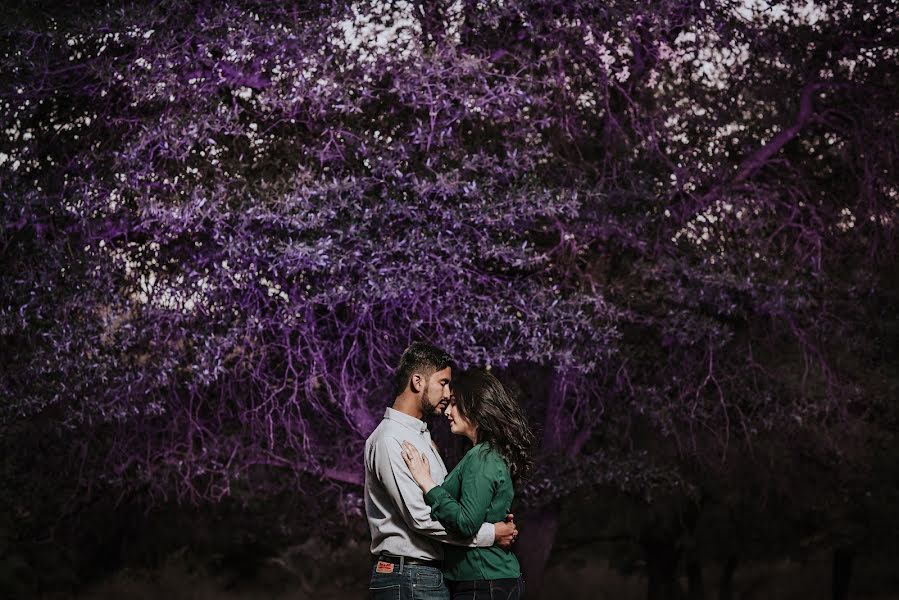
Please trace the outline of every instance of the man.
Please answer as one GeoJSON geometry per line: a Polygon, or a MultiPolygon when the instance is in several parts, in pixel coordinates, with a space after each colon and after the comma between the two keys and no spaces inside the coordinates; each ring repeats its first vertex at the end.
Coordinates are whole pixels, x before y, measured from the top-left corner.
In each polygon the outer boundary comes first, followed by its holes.
{"type": "Polygon", "coordinates": [[[518,532],[510,514],[506,522],[484,523],[472,539],[454,539],[439,522],[431,518],[430,510],[403,459],[401,442],[408,439],[430,461],[432,478],[439,484],[446,478],[447,470],[431,439],[424,419],[441,413],[449,403],[449,384],[452,372],[452,359],[445,352],[427,344],[415,342],[404,351],[397,369],[395,399],[392,408],[387,408],[384,418],[365,443],[365,487],[366,511],[372,538],[371,550],[374,560],[369,590],[371,600],[448,600],[450,596],[441,572],[442,543],[470,546],[487,547],[496,544],[508,549],[518,532]]]}

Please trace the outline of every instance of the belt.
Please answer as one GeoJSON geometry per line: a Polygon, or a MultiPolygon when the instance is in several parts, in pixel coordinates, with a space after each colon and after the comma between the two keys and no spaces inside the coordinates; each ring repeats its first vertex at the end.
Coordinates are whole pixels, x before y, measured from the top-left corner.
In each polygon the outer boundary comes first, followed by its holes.
{"type": "Polygon", "coordinates": [[[412,565],[427,566],[437,568],[442,568],[442,561],[422,559],[410,557],[389,555],[385,554],[381,554],[373,557],[373,561],[388,562],[400,566],[401,570],[403,565],[412,565]]]}

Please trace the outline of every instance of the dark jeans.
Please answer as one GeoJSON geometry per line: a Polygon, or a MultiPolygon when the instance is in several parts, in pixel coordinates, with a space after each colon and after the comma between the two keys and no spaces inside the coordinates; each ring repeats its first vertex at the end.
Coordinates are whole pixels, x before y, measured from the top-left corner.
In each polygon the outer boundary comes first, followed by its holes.
{"type": "Polygon", "coordinates": [[[369,600],[450,600],[449,591],[444,581],[443,574],[439,568],[420,565],[395,565],[392,573],[376,573],[376,565],[372,565],[369,589],[369,600]]]}
{"type": "Polygon", "coordinates": [[[525,596],[525,586],[523,578],[519,576],[518,578],[489,580],[457,581],[449,582],[452,600],[523,600],[525,596]]]}

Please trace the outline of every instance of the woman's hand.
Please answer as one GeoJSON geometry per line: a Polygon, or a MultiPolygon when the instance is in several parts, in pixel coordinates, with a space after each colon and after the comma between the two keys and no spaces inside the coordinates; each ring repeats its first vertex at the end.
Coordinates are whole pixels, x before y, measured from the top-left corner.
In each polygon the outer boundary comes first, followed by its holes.
{"type": "Polygon", "coordinates": [[[416,483],[420,486],[424,493],[426,493],[436,486],[432,478],[428,458],[420,453],[409,441],[402,442],[402,455],[416,483]]]}

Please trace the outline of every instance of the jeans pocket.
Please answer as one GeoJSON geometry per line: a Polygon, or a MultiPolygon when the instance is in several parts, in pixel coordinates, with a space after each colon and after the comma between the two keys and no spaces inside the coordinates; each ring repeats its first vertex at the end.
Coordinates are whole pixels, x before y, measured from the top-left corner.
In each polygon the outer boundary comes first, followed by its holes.
{"type": "Polygon", "coordinates": [[[369,586],[369,600],[400,600],[400,584],[395,585],[375,586],[369,586]]]}
{"type": "Polygon", "coordinates": [[[441,572],[417,572],[414,576],[414,581],[416,588],[423,590],[434,590],[441,589],[444,585],[442,573],[441,572]]]}

